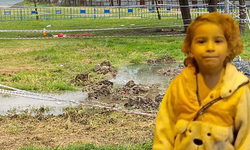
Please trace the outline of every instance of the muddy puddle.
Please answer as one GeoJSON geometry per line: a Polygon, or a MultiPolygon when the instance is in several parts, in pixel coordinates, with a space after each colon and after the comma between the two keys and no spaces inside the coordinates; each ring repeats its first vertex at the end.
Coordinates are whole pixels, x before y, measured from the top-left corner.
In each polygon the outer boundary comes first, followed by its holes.
{"type": "MultiPolygon", "coordinates": [[[[7,95],[6,94],[2,95],[0,93],[0,115],[5,115],[11,113],[20,113],[21,111],[22,110],[29,109],[27,110],[38,109],[42,106],[45,110],[46,115],[47,114],[51,114],[56,115],[63,113],[63,108],[70,106],[74,106],[77,104],[73,104],[68,102],[66,102],[48,101],[22,97],[17,96],[7,95]]],[[[49,94],[47,93],[46,95],[66,100],[68,101],[73,100],[77,101],[81,101],[87,98],[88,94],[80,91],[76,91],[78,92],[69,92],[58,94],[49,94]]]]}
{"type": "MultiPolygon", "coordinates": [[[[147,105],[147,107],[157,107],[170,82],[172,77],[167,76],[159,73],[159,70],[166,68],[176,68],[180,64],[174,63],[170,64],[159,64],[147,65],[149,64],[133,65],[123,66],[119,67],[116,77],[107,81],[113,84],[109,93],[104,96],[106,97],[93,98],[94,92],[79,91],[75,92],[69,92],[58,94],[45,94],[47,95],[69,101],[69,100],[73,100],[77,102],[104,105],[112,107],[119,107],[134,106],[131,108],[140,108],[138,102],[144,102],[143,105],[147,105]],[[154,95],[154,97],[150,97],[150,95],[154,95]],[[153,100],[158,98],[160,100],[153,100]],[[155,86],[157,85],[157,91],[155,86]],[[155,101],[159,101],[156,104],[155,101]],[[133,84],[132,86],[128,84],[133,84]],[[90,98],[92,94],[92,99],[90,98]]],[[[0,115],[4,115],[12,113],[18,113],[26,109],[30,110],[34,109],[38,109],[41,107],[45,108],[45,114],[51,114],[56,115],[64,113],[64,108],[69,106],[73,106],[77,105],[67,102],[47,101],[28,98],[19,97],[7,95],[0,95],[0,115]]],[[[90,85],[95,89],[98,88],[93,85],[90,85]]],[[[107,82],[104,83],[107,84],[107,82]]]]}
{"type": "Polygon", "coordinates": [[[179,66],[179,64],[175,63],[173,64],[164,64],[144,65],[135,65],[123,66],[119,67],[118,73],[116,77],[116,78],[109,80],[114,83],[114,87],[119,87],[124,85],[130,81],[131,80],[132,80],[136,83],[134,84],[153,85],[151,84],[160,85],[157,87],[159,87],[161,94],[164,94],[171,80],[171,78],[158,73],[159,71],[160,70],[166,68],[175,68],[179,66]]]}

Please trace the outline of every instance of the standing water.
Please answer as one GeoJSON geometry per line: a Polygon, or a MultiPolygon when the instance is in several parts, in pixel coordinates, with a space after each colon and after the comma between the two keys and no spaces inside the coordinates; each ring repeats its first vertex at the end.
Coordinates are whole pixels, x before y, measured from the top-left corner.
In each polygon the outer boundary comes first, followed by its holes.
{"type": "MultiPolygon", "coordinates": [[[[179,65],[177,64],[146,65],[144,64],[142,65],[133,65],[123,66],[119,67],[118,73],[115,79],[111,79],[110,81],[114,83],[114,87],[118,87],[124,85],[131,80],[132,80],[136,83],[134,84],[139,84],[148,85],[157,84],[158,86],[161,90],[161,94],[164,94],[169,84],[170,80],[168,77],[161,75],[157,73],[158,70],[170,67],[176,68],[179,65]]],[[[36,99],[26,98],[0,94],[0,115],[8,114],[8,110],[20,110],[36,108],[43,107],[47,107],[52,108],[52,112],[48,113],[53,114],[55,115],[63,113],[63,108],[71,105],[75,105],[68,102],[63,102],[39,100],[36,99]]],[[[77,91],[79,92],[70,92],[59,94],[45,94],[54,97],[63,99],[69,101],[69,100],[73,100],[77,102],[84,102],[88,96],[88,94],[81,91],[77,91]]]]}
{"type": "Polygon", "coordinates": [[[114,82],[114,86],[117,87],[124,85],[129,81],[132,80],[137,84],[151,85],[154,84],[159,85],[159,87],[163,90],[161,90],[164,94],[170,82],[170,78],[159,74],[157,72],[158,70],[170,67],[173,68],[175,68],[180,65],[176,63],[177,64],[164,64],[148,65],[142,64],[144,65],[133,65],[123,66],[119,67],[118,73],[115,79],[111,79],[110,81],[114,82]]]}

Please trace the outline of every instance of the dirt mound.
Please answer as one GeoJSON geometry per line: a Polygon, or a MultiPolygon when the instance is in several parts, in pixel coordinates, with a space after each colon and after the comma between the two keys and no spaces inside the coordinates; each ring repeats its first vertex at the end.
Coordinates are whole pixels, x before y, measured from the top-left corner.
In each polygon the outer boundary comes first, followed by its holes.
{"type": "Polygon", "coordinates": [[[160,90],[159,90],[157,85],[149,85],[135,84],[133,80],[132,80],[128,82],[122,87],[117,88],[113,88],[113,82],[107,80],[103,80],[96,84],[94,84],[88,87],[83,89],[83,92],[88,92],[88,101],[91,102],[91,101],[96,100],[100,102],[104,102],[112,105],[113,107],[114,102],[120,106],[121,107],[125,106],[126,107],[130,107],[134,109],[139,109],[146,110],[157,109],[163,97],[164,96],[159,94],[160,90]]]}
{"type": "MultiPolygon", "coordinates": [[[[100,64],[95,65],[93,69],[96,73],[105,75],[105,79],[109,80],[115,77],[116,77],[117,73],[117,70],[112,66],[110,62],[105,60],[106,61],[104,61],[100,64]]],[[[93,78],[92,81],[90,75],[91,73],[89,72],[83,72],[85,73],[81,73],[77,74],[73,82],[78,86],[84,86],[93,84],[93,78]]]]}
{"type": "Polygon", "coordinates": [[[152,64],[165,63],[172,63],[176,62],[176,59],[175,59],[167,54],[168,55],[166,55],[162,57],[157,58],[149,59],[147,61],[148,64],[152,64]]]}
{"type": "Polygon", "coordinates": [[[91,33],[81,33],[77,34],[66,34],[66,37],[78,37],[89,36],[93,36],[93,34],[91,33]]]}
{"type": "Polygon", "coordinates": [[[167,68],[158,70],[157,73],[158,73],[165,76],[170,77],[172,79],[181,73],[184,67],[182,66],[180,66],[176,68],[169,68],[171,67],[167,68]]]}
{"type": "Polygon", "coordinates": [[[111,82],[107,80],[103,80],[96,84],[91,85],[88,89],[83,89],[84,92],[88,91],[88,98],[91,99],[104,99],[109,96],[113,93],[113,82],[111,82]]]}
{"type": "Polygon", "coordinates": [[[86,73],[81,73],[76,75],[75,80],[76,85],[80,86],[82,84],[84,84],[82,83],[88,81],[89,72],[84,72],[86,73]]]}
{"type": "Polygon", "coordinates": [[[112,66],[110,62],[105,60],[106,61],[104,61],[100,64],[95,65],[94,67],[94,71],[98,73],[98,74],[102,74],[105,75],[105,78],[108,79],[108,80],[113,78],[116,77],[117,73],[117,70],[112,66]]]}

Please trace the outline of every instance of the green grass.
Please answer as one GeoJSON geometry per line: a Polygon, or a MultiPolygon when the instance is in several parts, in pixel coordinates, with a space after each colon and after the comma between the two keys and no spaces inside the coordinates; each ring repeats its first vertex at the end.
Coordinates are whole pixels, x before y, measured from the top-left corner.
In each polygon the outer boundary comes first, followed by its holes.
{"type": "Polygon", "coordinates": [[[112,18],[99,18],[95,19],[91,18],[74,18],[71,20],[42,20],[36,21],[36,20],[14,21],[5,21],[1,22],[0,29],[3,30],[41,30],[47,26],[47,25],[51,25],[51,27],[46,29],[49,30],[60,30],[81,29],[92,29],[113,28],[129,28],[134,29],[132,28],[147,27],[163,26],[176,25],[183,25],[182,20],[178,19],[178,20],[174,17],[171,17],[167,18],[162,18],[162,20],[154,19],[129,18],[116,19],[112,18]],[[130,24],[134,24],[133,26],[130,24]]]}
{"type": "MultiPolygon", "coordinates": [[[[124,144],[116,145],[102,146],[98,146],[94,144],[90,143],[86,144],[82,143],[78,143],[70,145],[63,147],[62,148],[59,144],[56,148],[43,148],[38,146],[34,146],[24,147],[20,148],[20,150],[151,150],[153,145],[153,139],[150,141],[146,141],[145,143],[134,145],[124,144]]],[[[121,142],[122,144],[122,141],[121,142]]]]}
{"type": "MultiPolygon", "coordinates": [[[[88,71],[92,72],[95,65],[105,60],[110,61],[112,65],[117,68],[122,65],[131,64],[146,63],[147,59],[160,57],[168,54],[178,60],[183,61],[186,55],[181,52],[181,47],[185,36],[169,37],[147,37],[150,35],[155,35],[159,33],[139,33],[135,34],[127,32],[137,27],[147,27],[153,29],[157,26],[175,25],[174,18],[160,20],[144,19],[87,19],[83,19],[61,20],[18,21],[11,21],[1,22],[0,29],[27,30],[42,29],[48,24],[52,25],[51,30],[70,29],[91,29],[114,28],[121,27],[122,24],[125,27],[131,27],[131,24],[136,24],[129,30],[121,30],[87,31],[96,35],[123,35],[127,36],[136,35],[141,37],[127,37],[105,38],[77,38],[34,40],[1,40],[0,51],[0,62],[2,67],[0,69],[0,83],[14,87],[30,91],[56,91],[79,90],[80,87],[75,86],[74,79],[78,73],[82,73],[88,71]]],[[[244,44],[244,53],[240,55],[246,60],[250,58],[250,36],[248,28],[246,28],[246,34],[241,36],[244,44]]],[[[22,32],[16,33],[9,32],[5,33],[0,33],[0,37],[34,37],[38,36],[42,37],[42,33],[26,33],[22,32]]],[[[94,73],[95,80],[99,80],[102,78],[94,73]]],[[[181,24],[181,20],[177,20],[176,22],[181,24]]],[[[161,27],[164,29],[171,27],[161,27]]],[[[66,32],[62,34],[70,34],[66,32]]],[[[180,27],[175,28],[180,30],[180,27]]],[[[78,32],[70,32],[73,33],[80,33],[78,32]]]]}
{"type": "MultiPolygon", "coordinates": [[[[87,71],[93,71],[93,66],[105,60],[109,60],[113,66],[118,67],[118,66],[133,63],[145,63],[147,59],[159,57],[168,54],[180,60],[185,58],[185,55],[180,52],[182,42],[185,37],[161,37],[149,38],[148,35],[153,35],[148,33],[145,34],[137,34],[142,37],[120,38],[75,38],[59,39],[31,40],[2,40],[2,44],[0,46],[0,61],[3,67],[2,68],[0,79],[1,83],[21,89],[32,91],[50,91],[73,90],[78,90],[73,81],[76,75],[87,71]]],[[[25,30],[42,29],[49,24],[53,25],[50,29],[56,30],[65,29],[93,29],[121,27],[121,25],[128,26],[136,22],[135,27],[148,27],[154,30],[154,26],[163,25],[169,20],[135,19],[96,19],[73,19],[71,20],[57,20],[23,21],[10,21],[2,22],[1,29],[25,30]]],[[[0,37],[42,37],[42,33],[7,32],[5,33],[0,33],[0,37]]],[[[89,32],[95,35],[124,35],[129,36],[134,34],[128,33],[124,33],[132,30],[124,30],[113,30],[89,32]]],[[[170,18],[169,22],[174,22],[174,18],[170,18]]],[[[80,33],[78,32],[70,32],[73,33],[80,33]]],[[[70,34],[66,32],[63,34],[70,34]]]]}

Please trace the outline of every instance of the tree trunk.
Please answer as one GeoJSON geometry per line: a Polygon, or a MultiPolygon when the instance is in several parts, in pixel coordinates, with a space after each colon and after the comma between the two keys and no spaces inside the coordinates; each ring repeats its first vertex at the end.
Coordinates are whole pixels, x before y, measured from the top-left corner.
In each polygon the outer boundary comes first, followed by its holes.
{"type": "Polygon", "coordinates": [[[213,12],[217,12],[217,0],[209,0],[209,7],[208,7],[209,9],[209,13],[213,12]]]}
{"type": "Polygon", "coordinates": [[[110,0],[110,6],[114,6],[113,0],[110,0]]]}
{"type": "Polygon", "coordinates": [[[190,11],[189,7],[188,0],[179,0],[180,8],[182,16],[184,26],[184,30],[186,33],[188,25],[191,23],[191,18],[190,11]]]}
{"type": "Polygon", "coordinates": [[[240,33],[243,34],[245,33],[245,29],[246,19],[246,14],[247,12],[245,4],[245,0],[239,0],[240,9],[239,13],[240,11],[240,19],[239,23],[240,33]]]}
{"type": "Polygon", "coordinates": [[[38,11],[37,12],[36,0],[34,0],[34,4],[36,15],[36,20],[39,20],[38,11]]]}

